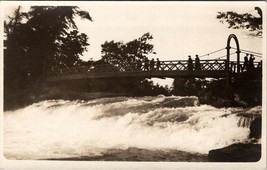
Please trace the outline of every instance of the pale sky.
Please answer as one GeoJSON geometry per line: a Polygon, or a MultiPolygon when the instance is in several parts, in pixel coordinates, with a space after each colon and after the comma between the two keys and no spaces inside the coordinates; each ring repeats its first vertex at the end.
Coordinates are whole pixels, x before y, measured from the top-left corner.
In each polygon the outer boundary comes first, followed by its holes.
{"type": "MultiPolygon", "coordinates": [[[[258,13],[253,8],[259,4],[251,3],[243,3],[245,4],[235,3],[228,5],[231,3],[194,3],[158,2],[145,2],[126,3],[118,2],[116,3],[97,3],[80,6],[81,9],[89,11],[94,21],[92,22],[86,21],[78,22],[80,30],[86,33],[89,37],[90,46],[88,48],[88,52],[84,54],[84,59],[92,58],[96,60],[101,58],[101,46],[104,42],[113,40],[127,42],[139,37],[148,32],[153,35],[154,39],[150,42],[154,45],[154,50],[158,53],[155,55],[150,55],[149,58],[158,58],[161,60],[170,60],[187,59],[189,55],[195,56],[195,54],[203,55],[216,50],[226,47],[227,38],[231,34],[236,34],[238,38],[240,47],[242,49],[258,52],[262,53],[262,38],[248,36],[246,31],[242,30],[227,29],[228,25],[220,23],[216,16],[218,11],[235,11],[239,13],[250,13],[258,17],[258,13]]],[[[152,80],[157,84],[172,86],[173,79],[161,79],[153,78],[152,80]]],[[[206,59],[216,58],[226,54],[226,49],[214,55],[206,57],[206,59]]],[[[233,40],[231,46],[236,47],[233,40]]],[[[233,55],[234,60],[237,58],[233,55]]],[[[260,58],[255,59],[260,61],[260,58]]],[[[231,53],[236,51],[232,50],[231,53]]],[[[243,59],[241,54],[241,60],[243,59]]]]}
{"type": "MultiPolygon", "coordinates": [[[[79,31],[88,34],[90,45],[87,52],[85,52],[81,58],[85,60],[91,59],[96,60],[101,59],[101,45],[106,41],[120,41],[127,42],[137,38],[148,32],[153,35],[154,39],[150,43],[154,45],[154,51],[158,54],[149,56],[149,58],[158,58],[161,60],[186,60],[189,54],[194,58],[195,54],[202,55],[226,47],[227,38],[231,34],[236,34],[238,38],[241,49],[262,53],[263,47],[263,38],[253,37],[247,35],[248,31],[228,29],[228,25],[220,23],[216,18],[217,12],[234,11],[240,13],[251,13],[252,15],[259,16],[254,7],[259,6],[264,12],[265,2],[243,2],[235,3],[227,2],[223,3],[217,2],[131,2],[122,2],[68,2],[67,5],[73,5],[78,6],[83,10],[88,11],[93,19],[93,23],[87,20],[76,19],[79,31]]],[[[210,59],[216,58],[226,54],[226,50],[221,52],[203,59],[210,59]]],[[[15,8],[18,4],[4,9],[9,9],[4,12],[10,15],[11,7],[15,8]]],[[[53,5],[64,5],[64,3],[58,3],[54,2],[53,5]]],[[[46,5],[50,2],[42,2],[42,5],[46,5]]],[[[236,47],[233,40],[231,46],[236,47]]],[[[242,54],[240,59],[244,60],[242,54]]],[[[167,84],[170,85],[170,79],[167,84]]],[[[29,8],[24,5],[25,9],[29,8]]],[[[236,52],[234,50],[230,52],[236,52]]],[[[258,61],[260,58],[256,58],[258,61]]],[[[33,2],[37,4],[38,2],[33,2]]]]}
{"type": "MultiPolygon", "coordinates": [[[[113,40],[127,42],[139,37],[148,32],[153,35],[154,39],[150,42],[153,44],[156,55],[150,55],[149,58],[158,58],[161,60],[166,60],[187,59],[187,55],[193,55],[197,54],[201,55],[226,47],[227,38],[232,33],[236,34],[239,40],[240,48],[257,52],[262,52],[262,38],[248,36],[246,31],[229,29],[226,27],[229,25],[220,23],[216,16],[218,11],[234,11],[242,13],[249,13],[258,16],[257,11],[254,11],[255,3],[234,4],[230,5],[214,3],[187,3],[163,2],[159,3],[153,2],[141,2],[129,3],[123,2],[105,3],[101,3],[93,3],[80,6],[81,9],[89,11],[94,21],[93,22],[85,21],[77,21],[80,31],[85,32],[89,37],[89,43],[88,52],[83,55],[85,59],[93,58],[95,60],[100,59],[101,55],[101,46],[104,42],[113,40]]],[[[226,54],[226,50],[214,56],[208,58],[215,58],[226,54]]],[[[231,44],[235,47],[234,43],[231,44]]]]}

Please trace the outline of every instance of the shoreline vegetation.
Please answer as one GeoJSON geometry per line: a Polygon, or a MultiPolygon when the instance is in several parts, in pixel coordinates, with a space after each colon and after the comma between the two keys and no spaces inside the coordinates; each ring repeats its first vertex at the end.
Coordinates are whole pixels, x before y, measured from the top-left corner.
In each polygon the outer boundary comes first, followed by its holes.
{"type": "MultiPolygon", "coordinates": [[[[32,92],[27,91],[19,93],[14,93],[10,95],[9,95],[8,99],[4,99],[4,111],[9,111],[19,109],[35,103],[37,103],[46,100],[57,100],[59,99],[64,100],[83,100],[87,101],[96,99],[100,98],[113,97],[133,97],[154,96],[161,95],[163,94],[151,95],[139,95],[126,93],[108,92],[89,92],[69,91],[61,90],[57,88],[45,88],[40,91],[30,91],[32,92]]],[[[261,105],[260,104],[252,105],[248,104],[244,101],[240,100],[237,96],[232,102],[231,99],[215,96],[210,97],[204,96],[197,96],[199,99],[200,104],[207,104],[218,108],[225,107],[242,107],[247,108],[257,106],[261,105]]],[[[166,96],[170,96],[173,94],[167,94],[169,95],[164,95],[166,96]]]]}
{"type": "Polygon", "coordinates": [[[4,111],[19,109],[28,105],[45,100],[59,99],[66,100],[91,100],[104,97],[117,97],[121,96],[130,97],[155,96],[159,95],[172,96],[170,95],[181,96],[197,96],[200,104],[207,104],[216,107],[242,107],[247,108],[262,105],[262,79],[261,74],[253,74],[243,73],[235,79],[229,87],[225,87],[225,79],[213,79],[209,81],[202,79],[186,79],[180,78],[174,79],[173,87],[154,85],[152,81],[145,79],[104,79],[88,81],[90,80],[80,80],[57,82],[51,83],[33,84],[27,88],[15,90],[7,87],[4,88],[4,111]]]}

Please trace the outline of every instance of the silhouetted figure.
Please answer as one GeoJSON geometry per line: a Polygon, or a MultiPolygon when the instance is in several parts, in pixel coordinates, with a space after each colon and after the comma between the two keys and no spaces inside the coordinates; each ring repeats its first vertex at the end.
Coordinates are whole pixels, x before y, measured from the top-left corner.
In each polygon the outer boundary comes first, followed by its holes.
{"type": "Polygon", "coordinates": [[[150,70],[154,70],[155,62],[153,58],[152,59],[150,62],[150,70]]]}
{"type": "Polygon", "coordinates": [[[244,63],[242,73],[244,71],[248,71],[249,65],[248,54],[246,54],[246,56],[244,58],[244,63]]]}
{"type": "Polygon", "coordinates": [[[249,63],[249,71],[253,70],[255,67],[254,66],[254,62],[255,58],[253,54],[250,54],[249,63]]]}
{"type": "Polygon", "coordinates": [[[144,65],[144,71],[148,71],[149,69],[149,61],[146,57],[144,65]]]}
{"type": "Polygon", "coordinates": [[[198,56],[199,55],[196,55],[195,62],[195,70],[201,70],[200,64],[200,60],[198,56]]]}
{"type": "Polygon", "coordinates": [[[190,55],[187,57],[189,57],[188,60],[188,70],[193,70],[193,61],[190,55]]]}
{"type": "Polygon", "coordinates": [[[157,57],[156,65],[158,71],[160,68],[160,62],[158,58],[157,57]]]}
{"type": "Polygon", "coordinates": [[[261,69],[262,67],[262,60],[258,63],[257,68],[261,69]]]}

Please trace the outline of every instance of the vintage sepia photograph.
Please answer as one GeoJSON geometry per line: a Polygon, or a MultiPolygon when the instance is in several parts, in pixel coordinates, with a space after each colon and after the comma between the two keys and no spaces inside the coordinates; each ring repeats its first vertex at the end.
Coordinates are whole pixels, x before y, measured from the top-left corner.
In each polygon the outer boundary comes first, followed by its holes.
{"type": "Polygon", "coordinates": [[[2,89],[1,93],[2,101],[1,124],[2,138],[0,169],[40,168],[57,169],[51,165],[62,165],[62,170],[75,167],[81,169],[173,169],[189,167],[212,168],[258,169],[266,169],[266,10],[266,2],[217,2],[139,1],[61,2],[42,2],[2,1],[1,6],[1,24],[2,48],[1,59],[2,89]]]}

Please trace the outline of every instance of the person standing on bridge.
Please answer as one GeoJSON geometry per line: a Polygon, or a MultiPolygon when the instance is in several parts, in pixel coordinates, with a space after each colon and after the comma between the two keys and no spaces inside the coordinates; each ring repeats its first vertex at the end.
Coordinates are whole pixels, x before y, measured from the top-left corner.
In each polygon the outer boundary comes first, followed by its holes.
{"type": "Polygon", "coordinates": [[[198,56],[199,55],[196,55],[195,62],[195,70],[201,70],[200,64],[200,60],[198,56]]]}
{"type": "Polygon", "coordinates": [[[193,61],[190,55],[187,57],[189,57],[188,60],[188,70],[193,70],[193,61]]]}
{"type": "Polygon", "coordinates": [[[152,60],[150,62],[150,70],[154,70],[155,62],[153,57],[152,60]]]}
{"type": "Polygon", "coordinates": [[[255,67],[254,66],[254,62],[255,58],[253,54],[250,54],[249,65],[249,69],[250,71],[254,69],[255,67]]]}
{"type": "Polygon", "coordinates": [[[262,60],[258,63],[257,68],[260,69],[262,68],[262,60]]]}
{"type": "Polygon", "coordinates": [[[247,71],[248,71],[249,65],[248,54],[246,54],[246,56],[244,58],[244,62],[242,70],[242,72],[247,71]]]}
{"type": "Polygon", "coordinates": [[[160,68],[160,62],[158,58],[157,57],[156,65],[158,71],[160,68]]]}

